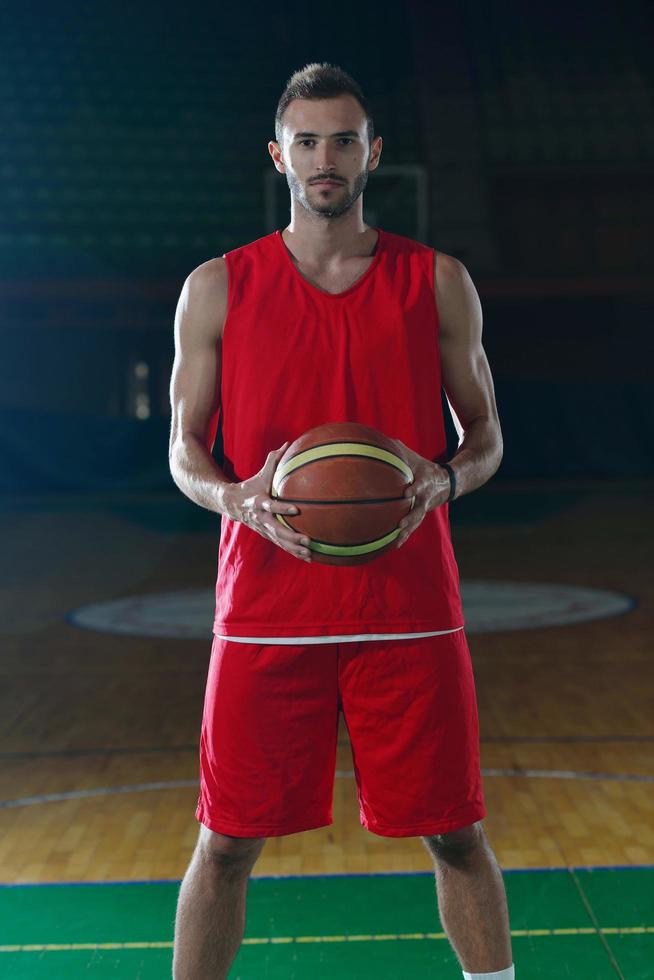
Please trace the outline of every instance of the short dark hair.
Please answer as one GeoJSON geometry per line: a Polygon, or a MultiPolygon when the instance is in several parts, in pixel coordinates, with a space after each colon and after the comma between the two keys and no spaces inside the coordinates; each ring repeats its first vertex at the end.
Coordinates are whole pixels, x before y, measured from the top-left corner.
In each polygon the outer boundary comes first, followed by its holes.
{"type": "Polygon", "coordinates": [[[307,64],[290,77],[280,98],[275,115],[275,140],[281,144],[282,130],[282,117],[289,103],[295,99],[324,99],[336,97],[343,94],[350,94],[359,102],[366,115],[369,144],[373,143],[374,129],[370,106],[359,85],[348,73],[339,67],[326,62],[307,64]]]}

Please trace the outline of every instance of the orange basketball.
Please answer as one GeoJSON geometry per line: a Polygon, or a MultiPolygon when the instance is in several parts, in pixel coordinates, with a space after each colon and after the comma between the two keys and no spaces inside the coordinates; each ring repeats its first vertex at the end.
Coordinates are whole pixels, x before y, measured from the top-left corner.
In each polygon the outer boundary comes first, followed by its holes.
{"type": "Polygon", "coordinates": [[[332,422],[311,429],[292,442],[278,463],[273,477],[271,496],[298,507],[298,515],[276,514],[277,520],[296,531],[309,537],[312,560],[325,564],[354,565],[366,563],[386,552],[399,535],[398,522],[413,507],[414,497],[403,497],[404,490],[413,480],[412,470],[391,439],[373,428],[358,423],[332,422]]]}

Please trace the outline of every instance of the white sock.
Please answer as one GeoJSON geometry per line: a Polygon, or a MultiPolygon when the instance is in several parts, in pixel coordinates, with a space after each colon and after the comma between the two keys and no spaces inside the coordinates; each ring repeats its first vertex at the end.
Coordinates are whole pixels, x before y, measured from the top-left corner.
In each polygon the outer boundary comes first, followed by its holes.
{"type": "Polygon", "coordinates": [[[464,971],[463,974],[464,980],[515,980],[515,974],[514,965],[512,964],[509,968],[497,972],[485,973],[469,973],[464,971]]]}

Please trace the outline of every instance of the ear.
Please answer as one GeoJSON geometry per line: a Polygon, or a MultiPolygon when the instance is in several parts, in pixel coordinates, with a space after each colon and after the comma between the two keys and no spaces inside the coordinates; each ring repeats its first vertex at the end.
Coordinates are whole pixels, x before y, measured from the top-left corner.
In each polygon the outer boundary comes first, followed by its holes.
{"type": "Polygon", "coordinates": [[[382,136],[376,136],[373,140],[370,150],[370,154],[368,166],[368,170],[371,171],[376,170],[378,166],[383,144],[382,136]]]}
{"type": "Polygon", "coordinates": [[[281,149],[279,145],[276,141],[272,140],[268,142],[268,150],[273,160],[275,166],[279,173],[284,173],[285,171],[281,149]]]}

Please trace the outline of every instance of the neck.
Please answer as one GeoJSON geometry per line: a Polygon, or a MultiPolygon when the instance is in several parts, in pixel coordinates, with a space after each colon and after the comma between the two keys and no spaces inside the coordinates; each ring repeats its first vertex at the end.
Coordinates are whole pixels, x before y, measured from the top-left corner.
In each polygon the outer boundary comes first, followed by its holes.
{"type": "Polygon", "coordinates": [[[315,215],[308,212],[292,198],[291,203],[291,219],[289,224],[282,232],[283,239],[292,249],[294,255],[309,264],[323,265],[353,257],[370,254],[376,237],[376,232],[363,221],[361,195],[346,213],[338,217],[331,218],[315,215]]]}

